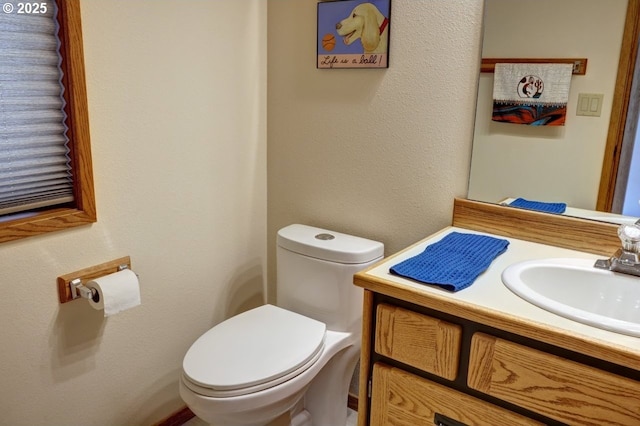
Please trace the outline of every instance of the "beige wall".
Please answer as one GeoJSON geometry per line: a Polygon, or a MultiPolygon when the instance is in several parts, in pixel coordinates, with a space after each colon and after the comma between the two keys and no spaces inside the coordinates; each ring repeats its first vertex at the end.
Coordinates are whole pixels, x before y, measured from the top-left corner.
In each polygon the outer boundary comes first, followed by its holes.
{"type": "Polygon", "coordinates": [[[277,229],[290,223],[299,222],[363,236],[382,241],[390,254],[451,223],[453,197],[466,197],[476,95],[483,2],[475,0],[393,0],[392,9],[389,70],[319,70],[315,68],[316,0],[276,0],[268,4],[268,239],[270,284],[275,283],[275,236],[277,229]]]}
{"type": "Polygon", "coordinates": [[[210,326],[248,306],[261,303],[268,246],[270,274],[274,274],[275,230],[296,221],[379,239],[391,253],[450,223],[453,196],[466,196],[479,54],[482,2],[475,0],[393,0],[390,64],[389,70],[315,70],[316,0],[227,0],[205,1],[137,0],[133,2],[82,0],[94,165],[99,221],[92,226],[0,245],[3,290],[0,306],[1,423],[16,425],[148,425],[183,407],[176,390],[182,358],[189,345],[210,326]],[[143,305],[106,320],[80,300],[59,307],[55,284],[56,276],[129,254],[141,280],[143,305]]]}
{"type": "Polygon", "coordinates": [[[491,122],[492,106],[493,74],[482,74],[480,80],[469,192],[469,198],[496,202],[512,196],[544,201],[565,202],[574,208],[595,209],[612,103],[627,0],[537,0],[534,7],[523,9],[522,3],[509,0],[487,0],[487,6],[483,53],[487,57],[588,57],[586,75],[572,77],[565,127],[537,127],[491,122]],[[579,93],[604,93],[602,113],[600,117],[576,116],[579,93]]]}
{"type": "Polygon", "coordinates": [[[266,3],[260,0],[173,1],[164,0],[107,1],[82,0],[82,8],[98,218],[96,225],[0,245],[0,274],[2,285],[0,301],[0,424],[37,426],[150,425],[184,406],[176,390],[182,359],[190,344],[209,327],[246,306],[261,303],[266,259],[266,3]],[[142,306],[106,319],[81,300],[58,306],[56,276],[129,254],[142,285],[142,306]]]}

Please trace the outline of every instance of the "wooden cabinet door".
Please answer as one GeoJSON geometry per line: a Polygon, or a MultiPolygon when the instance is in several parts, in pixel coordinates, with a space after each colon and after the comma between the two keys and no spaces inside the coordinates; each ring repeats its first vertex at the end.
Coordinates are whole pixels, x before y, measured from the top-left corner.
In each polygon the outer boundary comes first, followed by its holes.
{"type": "Polygon", "coordinates": [[[375,351],[380,354],[424,371],[453,381],[457,376],[461,340],[461,327],[457,325],[398,307],[386,304],[379,304],[377,308],[377,314],[375,340],[375,351]]]}
{"type": "Polygon", "coordinates": [[[488,335],[477,332],[472,338],[468,380],[469,387],[570,425],[613,425],[636,426],[640,425],[640,383],[626,378],[488,335]]]}
{"type": "Polygon", "coordinates": [[[373,371],[373,379],[370,426],[432,426],[436,424],[435,419],[444,419],[444,425],[457,426],[515,425],[524,426],[540,425],[542,424],[525,417],[430,381],[399,369],[380,363],[375,363],[373,371]]]}

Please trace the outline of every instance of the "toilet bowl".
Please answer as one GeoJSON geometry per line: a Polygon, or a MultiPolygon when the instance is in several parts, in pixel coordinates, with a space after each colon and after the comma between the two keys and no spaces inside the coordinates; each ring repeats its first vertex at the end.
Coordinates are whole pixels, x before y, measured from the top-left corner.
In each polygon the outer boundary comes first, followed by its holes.
{"type": "Polygon", "coordinates": [[[215,426],[252,426],[265,425],[288,412],[293,426],[340,426],[346,423],[348,387],[360,352],[360,327],[362,290],[352,285],[353,274],[382,258],[383,246],[378,242],[302,225],[291,225],[278,232],[278,298],[287,306],[264,305],[233,317],[215,326],[197,339],[185,355],[179,389],[181,397],[196,416],[215,426]]]}
{"type": "MultiPolygon", "coordinates": [[[[180,384],[180,395],[196,416],[207,422],[216,426],[239,425],[264,425],[283,414],[295,408],[320,370],[335,356],[349,356],[347,349],[355,347],[354,336],[350,333],[328,331],[321,336],[319,343],[320,349],[310,360],[291,372],[283,370],[281,375],[273,375],[258,385],[250,385],[244,388],[233,386],[231,375],[227,375],[228,390],[213,389],[211,384],[202,383],[202,376],[197,384],[183,371],[180,384]]],[[[279,354],[289,347],[275,347],[269,344],[260,353],[254,352],[252,357],[247,357],[242,361],[250,361],[246,358],[255,358],[248,365],[256,366],[258,370],[267,363],[259,359],[261,355],[271,356],[263,352],[273,348],[279,354]]],[[[255,317],[273,314],[275,309],[289,314],[293,314],[269,304],[241,314],[250,314],[255,317]]],[[[263,376],[264,380],[274,370],[266,368],[263,376]]],[[[338,379],[336,388],[335,392],[339,392],[340,384],[338,379]]],[[[260,376],[260,371],[253,371],[256,377],[260,376]]],[[[235,371],[230,365],[227,371],[235,371]]],[[[186,365],[193,360],[185,360],[186,365]]],[[[292,351],[299,349],[291,346],[292,351]]],[[[231,365],[240,365],[238,361],[231,365]]]]}

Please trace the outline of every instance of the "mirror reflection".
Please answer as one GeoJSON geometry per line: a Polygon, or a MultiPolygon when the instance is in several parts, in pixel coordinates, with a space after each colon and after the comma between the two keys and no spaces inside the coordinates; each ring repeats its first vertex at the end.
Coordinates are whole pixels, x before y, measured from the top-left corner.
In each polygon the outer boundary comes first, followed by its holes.
{"type": "Polygon", "coordinates": [[[503,203],[517,198],[567,204],[566,214],[616,222],[626,220],[614,214],[595,212],[615,86],[628,0],[538,0],[533,7],[523,7],[522,3],[509,0],[485,0],[483,58],[588,58],[586,75],[574,75],[571,79],[565,126],[533,126],[492,121],[494,73],[480,73],[476,117],[468,198],[483,201],[503,203]],[[579,94],[603,94],[600,116],[577,116],[579,94]]]}

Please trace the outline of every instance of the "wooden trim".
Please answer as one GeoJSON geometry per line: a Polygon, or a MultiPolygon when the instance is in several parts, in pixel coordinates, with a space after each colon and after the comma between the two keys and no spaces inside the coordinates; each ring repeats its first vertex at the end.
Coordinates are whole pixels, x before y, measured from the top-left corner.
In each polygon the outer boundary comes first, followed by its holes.
{"type": "Polygon", "coordinates": [[[620,247],[620,241],[617,235],[618,225],[559,215],[543,213],[506,206],[463,199],[454,199],[453,226],[539,243],[601,255],[610,256],[620,247]]]}
{"type": "Polygon", "coordinates": [[[191,419],[195,417],[195,414],[187,407],[185,407],[177,411],[167,418],[155,424],[154,426],[181,426],[185,423],[191,419]]]}
{"type": "Polygon", "coordinates": [[[66,208],[53,208],[45,210],[33,217],[0,223],[0,242],[5,242],[92,223],[97,220],[92,168],[86,88],[80,7],[80,0],[58,0],[58,18],[60,25],[59,35],[61,42],[60,50],[63,60],[61,65],[64,73],[63,82],[65,89],[65,98],[71,162],[74,175],[74,206],[66,208]]]}
{"type": "Polygon", "coordinates": [[[540,64],[545,63],[564,64],[566,63],[574,65],[572,75],[585,75],[588,59],[586,58],[482,58],[480,72],[489,73],[495,73],[495,65],[498,63],[531,63],[540,64]]]}
{"type": "Polygon", "coordinates": [[[615,88],[606,145],[604,155],[596,209],[602,211],[611,211],[612,207],[622,146],[627,118],[627,113],[631,96],[631,88],[634,74],[639,41],[640,21],[640,0],[629,0],[628,4],[615,88]]]}
{"type": "MultiPolygon", "coordinates": [[[[188,407],[184,407],[171,415],[165,419],[159,422],[154,424],[154,426],[181,426],[191,419],[195,417],[195,415],[188,407]]],[[[350,394],[348,396],[348,408],[349,408],[357,412],[358,410],[359,400],[357,396],[350,394]]]]}
{"type": "Polygon", "coordinates": [[[357,412],[358,412],[359,400],[358,396],[350,393],[348,395],[347,407],[357,412]]]}
{"type": "Polygon", "coordinates": [[[362,333],[361,353],[359,379],[358,426],[368,426],[369,399],[368,392],[368,384],[371,372],[371,360],[370,355],[372,351],[371,339],[373,331],[373,312],[374,300],[373,293],[367,290],[364,290],[363,298],[362,333]]]}
{"type": "Polygon", "coordinates": [[[83,42],[80,9],[80,0],[64,0],[59,3],[59,13],[60,27],[65,30],[60,32],[61,41],[62,65],[64,72],[65,94],[68,132],[71,140],[71,158],[74,172],[76,207],[84,212],[88,219],[96,220],[96,211],[93,180],[92,161],[90,145],[90,133],[83,46],[83,42]]]}

